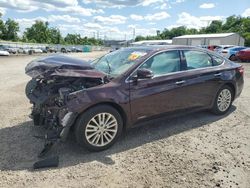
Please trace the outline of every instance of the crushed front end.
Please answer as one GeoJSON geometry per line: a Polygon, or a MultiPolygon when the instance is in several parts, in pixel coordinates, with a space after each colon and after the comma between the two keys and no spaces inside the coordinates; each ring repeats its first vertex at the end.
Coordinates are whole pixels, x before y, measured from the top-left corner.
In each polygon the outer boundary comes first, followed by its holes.
{"type": "Polygon", "coordinates": [[[68,134],[78,115],[78,112],[69,111],[67,104],[70,94],[77,91],[83,91],[88,88],[96,86],[105,83],[105,75],[102,73],[97,71],[86,62],[64,56],[49,57],[36,60],[28,64],[25,70],[27,75],[31,76],[33,78],[26,84],[26,95],[32,104],[33,105],[31,115],[30,117],[33,119],[34,125],[45,127],[47,131],[46,135],[40,137],[45,139],[45,147],[40,156],[45,154],[50,147],[56,142],[61,140],[64,141],[68,134]]]}

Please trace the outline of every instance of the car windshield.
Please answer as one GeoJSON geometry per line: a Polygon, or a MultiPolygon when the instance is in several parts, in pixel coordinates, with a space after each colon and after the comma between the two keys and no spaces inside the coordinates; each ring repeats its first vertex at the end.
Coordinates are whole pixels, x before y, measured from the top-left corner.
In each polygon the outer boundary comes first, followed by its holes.
{"type": "Polygon", "coordinates": [[[122,49],[107,54],[98,59],[94,60],[92,63],[95,69],[104,72],[112,77],[116,77],[122,74],[128,70],[131,66],[135,64],[136,60],[140,59],[141,58],[147,54],[150,51],[138,49],[140,50],[134,49],[122,49]]]}

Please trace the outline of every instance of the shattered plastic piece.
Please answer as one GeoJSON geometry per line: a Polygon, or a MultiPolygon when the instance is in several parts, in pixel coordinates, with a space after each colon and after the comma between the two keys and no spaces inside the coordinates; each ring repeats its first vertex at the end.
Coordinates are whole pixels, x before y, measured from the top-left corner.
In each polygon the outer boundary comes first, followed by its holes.
{"type": "Polygon", "coordinates": [[[58,167],[59,163],[59,156],[52,156],[54,157],[50,157],[43,160],[37,161],[37,162],[33,164],[33,168],[36,169],[45,168],[54,167],[58,167]]]}
{"type": "Polygon", "coordinates": [[[45,144],[43,149],[38,156],[40,158],[46,155],[50,150],[54,144],[55,143],[50,142],[46,144],[45,144]]]}

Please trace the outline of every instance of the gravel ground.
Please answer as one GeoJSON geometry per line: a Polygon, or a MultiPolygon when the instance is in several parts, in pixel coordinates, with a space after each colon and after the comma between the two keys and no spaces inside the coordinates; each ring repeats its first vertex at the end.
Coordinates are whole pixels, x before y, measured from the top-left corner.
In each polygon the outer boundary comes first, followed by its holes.
{"type": "MultiPolygon", "coordinates": [[[[25,64],[38,56],[14,56],[12,57],[0,57],[0,159],[0,187],[119,187],[196,187],[240,187],[245,188],[250,187],[250,82],[250,64],[245,64],[245,85],[241,97],[236,100],[232,109],[227,115],[221,117],[213,115],[208,112],[200,112],[183,116],[173,119],[165,119],[149,122],[146,125],[129,130],[113,147],[103,152],[91,153],[77,146],[72,135],[65,143],[61,143],[51,151],[50,155],[59,154],[60,158],[60,164],[58,168],[54,168],[39,170],[32,170],[32,164],[38,160],[37,155],[43,147],[43,141],[35,138],[31,135],[42,135],[43,131],[40,127],[34,127],[28,116],[30,112],[30,105],[24,94],[24,87],[29,78],[24,73],[25,64]]],[[[85,54],[76,54],[70,55],[88,59],[99,56],[101,52],[85,54]]]]}

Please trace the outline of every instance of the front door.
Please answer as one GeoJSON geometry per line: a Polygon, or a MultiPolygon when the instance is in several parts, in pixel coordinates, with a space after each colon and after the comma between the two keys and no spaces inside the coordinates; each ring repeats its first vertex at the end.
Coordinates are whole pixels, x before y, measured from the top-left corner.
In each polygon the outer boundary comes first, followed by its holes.
{"type": "Polygon", "coordinates": [[[130,101],[132,117],[134,122],[145,118],[160,114],[185,108],[186,99],[185,98],[185,90],[183,90],[186,81],[182,79],[181,67],[180,54],[178,50],[174,50],[172,51],[167,51],[159,53],[155,55],[142,64],[139,68],[145,68],[151,70],[154,74],[153,78],[144,79],[140,79],[135,82],[130,82],[130,101]]]}

